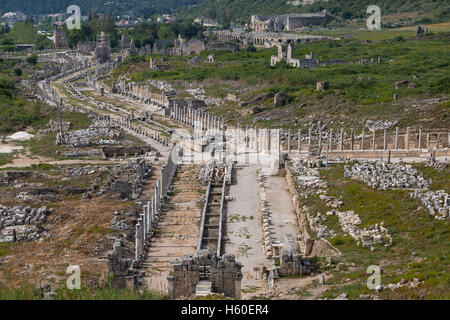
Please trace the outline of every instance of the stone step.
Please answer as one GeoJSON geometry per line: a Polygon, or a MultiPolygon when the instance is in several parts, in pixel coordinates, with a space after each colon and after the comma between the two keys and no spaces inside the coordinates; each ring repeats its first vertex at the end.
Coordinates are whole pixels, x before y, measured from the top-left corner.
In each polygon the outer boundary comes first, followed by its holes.
{"type": "Polygon", "coordinates": [[[199,281],[196,287],[196,296],[206,296],[211,294],[212,292],[212,282],[208,281],[199,281]]]}

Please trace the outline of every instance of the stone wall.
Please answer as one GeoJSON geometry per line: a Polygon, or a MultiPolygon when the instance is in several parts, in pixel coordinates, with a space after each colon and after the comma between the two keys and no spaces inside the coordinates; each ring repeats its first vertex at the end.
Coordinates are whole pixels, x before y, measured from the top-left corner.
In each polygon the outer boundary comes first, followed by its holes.
{"type": "Polygon", "coordinates": [[[64,30],[59,28],[55,28],[54,31],[54,48],[57,49],[66,49],[69,47],[68,44],[67,37],[64,30]]]}
{"type": "Polygon", "coordinates": [[[321,257],[326,256],[337,256],[341,254],[339,250],[332,245],[325,239],[321,238],[317,239],[313,238],[308,232],[307,226],[309,223],[307,215],[303,212],[302,207],[295,184],[295,178],[290,170],[286,170],[286,178],[288,186],[288,189],[292,197],[294,207],[296,212],[298,225],[299,225],[301,236],[302,234],[301,245],[302,249],[303,249],[301,253],[305,256],[317,256],[321,257]]]}
{"type": "Polygon", "coordinates": [[[223,294],[229,297],[240,298],[242,273],[240,263],[235,261],[234,255],[224,255],[220,258],[210,250],[199,250],[196,254],[182,257],[181,260],[172,263],[173,270],[167,278],[169,283],[169,295],[171,299],[183,297],[191,297],[195,294],[197,285],[200,280],[210,281],[212,284],[213,292],[223,294]],[[202,272],[206,270],[207,276],[202,272]]]}

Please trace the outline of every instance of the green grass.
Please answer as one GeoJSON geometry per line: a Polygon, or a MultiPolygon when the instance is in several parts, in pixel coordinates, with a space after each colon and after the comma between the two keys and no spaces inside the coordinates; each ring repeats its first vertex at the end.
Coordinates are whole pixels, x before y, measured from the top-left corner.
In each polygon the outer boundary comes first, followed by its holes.
{"type": "Polygon", "coordinates": [[[7,165],[5,164],[11,163],[13,162],[14,156],[15,153],[0,153],[0,166],[7,165]]]}
{"type": "Polygon", "coordinates": [[[0,257],[6,256],[9,252],[10,248],[12,244],[10,243],[0,243],[0,257]]]}
{"type": "MultiPolygon", "coordinates": [[[[124,289],[115,289],[110,285],[106,285],[95,289],[90,289],[83,286],[78,290],[70,290],[64,287],[55,290],[56,293],[55,300],[164,300],[169,298],[165,295],[147,290],[141,293],[124,289]]],[[[36,292],[35,286],[27,283],[13,289],[4,288],[0,287],[0,300],[41,300],[44,298],[36,292]]]]}
{"type": "MultiPolygon", "coordinates": [[[[58,159],[61,160],[65,158],[63,154],[68,148],[65,146],[59,146],[55,144],[56,138],[56,133],[51,133],[47,134],[43,134],[40,138],[39,135],[28,141],[19,143],[25,147],[28,147],[32,154],[45,157],[58,159]],[[59,151],[59,155],[56,155],[56,151],[59,151]]],[[[61,117],[63,121],[68,121],[72,123],[72,130],[86,129],[91,123],[91,119],[85,114],[73,112],[63,112],[61,117]]],[[[32,123],[35,129],[46,128],[50,119],[57,120],[58,116],[56,111],[51,110],[46,112],[43,116],[32,123]]]]}
{"type": "MultiPolygon", "coordinates": [[[[386,191],[374,190],[362,182],[343,178],[343,165],[336,165],[327,170],[320,169],[321,178],[327,181],[329,185],[329,195],[342,197],[344,204],[337,210],[341,211],[354,210],[360,217],[362,222],[360,229],[384,221],[384,225],[389,231],[393,238],[393,244],[389,247],[377,245],[375,251],[357,246],[355,240],[344,234],[334,216],[328,217],[323,223],[336,231],[338,235],[328,240],[342,252],[342,256],[336,258],[337,262],[354,263],[354,268],[334,269],[324,268],[333,274],[332,286],[322,297],[335,297],[342,292],[346,292],[350,298],[359,298],[359,294],[375,293],[362,284],[370,276],[364,272],[369,265],[378,265],[383,269],[382,278],[382,284],[397,283],[403,278],[409,280],[416,278],[425,282],[422,288],[416,289],[405,289],[393,291],[385,290],[378,294],[382,298],[391,299],[418,298],[422,296],[426,299],[449,299],[450,290],[449,262],[450,254],[448,247],[450,243],[450,234],[449,221],[437,221],[424,209],[422,204],[416,199],[410,198],[407,190],[392,190],[386,191]],[[412,255],[414,251],[420,260],[414,260],[412,255]],[[348,283],[345,281],[348,277],[352,281],[348,283]]],[[[302,204],[306,205],[312,213],[329,211],[322,200],[315,196],[311,196],[306,199],[302,199],[302,204]]],[[[437,179],[437,188],[443,188],[448,191],[448,171],[433,173],[433,169],[427,168],[429,177],[437,179]]]]}
{"type": "Polygon", "coordinates": [[[314,31],[310,32],[311,34],[318,35],[343,38],[348,35],[356,39],[360,40],[381,41],[391,39],[398,37],[412,37],[416,34],[414,30],[406,30],[386,29],[369,31],[365,31],[356,29],[348,29],[346,30],[336,30],[314,31]]]}
{"type": "Polygon", "coordinates": [[[450,172],[448,168],[443,170],[438,170],[432,167],[421,164],[416,164],[415,167],[418,171],[422,173],[426,179],[432,179],[432,183],[430,189],[433,190],[447,190],[447,193],[450,189],[450,172]]]}
{"type": "MultiPolygon", "coordinates": [[[[444,32],[419,39],[409,38],[411,31],[386,31],[371,33],[354,32],[363,38],[370,34],[378,39],[372,43],[365,44],[360,39],[308,43],[295,47],[295,57],[301,57],[313,51],[320,60],[343,59],[351,63],[313,69],[295,68],[282,64],[270,67],[270,56],[276,53],[276,49],[259,49],[255,52],[215,52],[218,63],[193,66],[180,57],[169,57],[171,68],[163,71],[138,71],[131,74],[131,79],[138,82],[150,79],[158,79],[180,83],[199,82],[206,87],[208,94],[217,97],[223,97],[239,88],[249,88],[245,93],[240,94],[241,101],[249,101],[254,97],[263,93],[268,93],[268,99],[260,104],[264,107],[263,111],[282,110],[273,108],[273,95],[278,92],[287,92],[291,98],[292,107],[306,102],[306,107],[293,109],[288,120],[305,117],[309,115],[317,115],[317,119],[333,118],[336,128],[342,120],[349,126],[361,129],[365,119],[401,119],[400,127],[419,124],[425,127],[434,126],[445,126],[448,121],[448,103],[437,104],[419,112],[405,104],[394,100],[394,94],[398,94],[401,99],[414,98],[422,99],[431,96],[442,96],[450,93],[450,78],[447,71],[450,61],[450,33],[444,32]],[[395,91],[395,81],[407,80],[416,83],[417,88],[402,88],[395,91]],[[330,81],[330,89],[324,92],[315,91],[316,81],[330,81]],[[356,63],[360,58],[368,59],[382,57],[382,63],[360,65],[356,63]],[[428,117],[434,117],[433,121],[422,121],[428,117]],[[229,88],[232,83],[237,89],[229,88]],[[419,77],[413,80],[414,75],[419,77]]],[[[254,118],[253,114],[242,116],[235,111],[239,108],[236,103],[228,102],[223,106],[210,108],[211,111],[230,120],[251,124],[254,118]]],[[[125,61],[114,73],[115,77],[132,70],[133,62],[125,61]]],[[[210,52],[205,51],[201,55],[204,59],[210,52]]],[[[269,121],[268,124],[277,125],[276,121],[269,121]]],[[[265,125],[262,121],[257,125],[265,125]]]]}
{"type": "Polygon", "coordinates": [[[32,23],[22,22],[17,22],[16,24],[15,22],[13,29],[7,34],[3,35],[3,38],[7,38],[12,40],[15,44],[34,44],[38,37],[37,31],[34,27],[32,23]]]}

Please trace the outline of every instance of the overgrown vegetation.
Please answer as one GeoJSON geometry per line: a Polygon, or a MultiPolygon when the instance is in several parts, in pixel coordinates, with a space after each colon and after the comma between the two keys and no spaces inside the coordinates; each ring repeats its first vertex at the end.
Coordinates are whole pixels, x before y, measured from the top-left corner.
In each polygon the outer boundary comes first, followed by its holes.
{"type": "MultiPolygon", "coordinates": [[[[342,197],[344,203],[340,211],[354,210],[360,217],[362,222],[361,228],[383,222],[393,237],[393,243],[390,247],[376,246],[375,252],[357,245],[352,238],[344,234],[336,216],[328,216],[322,223],[339,234],[329,240],[342,252],[342,256],[335,258],[335,263],[354,264],[352,268],[335,268],[325,267],[324,271],[331,272],[333,276],[332,285],[322,297],[335,297],[342,292],[346,292],[351,299],[359,298],[360,294],[375,293],[366,287],[366,281],[369,276],[366,272],[366,268],[370,265],[378,265],[383,269],[382,278],[382,284],[397,283],[402,279],[411,281],[416,278],[425,283],[415,289],[402,288],[394,291],[387,289],[377,294],[382,298],[393,299],[448,299],[450,282],[448,260],[450,256],[448,245],[450,241],[450,235],[448,221],[437,221],[430,215],[419,201],[410,197],[407,190],[392,190],[386,191],[374,190],[362,182],[352,180],[344,177],[342,165],[337,165],[328,169],[320,169],[321,177],[329,183],[329,195],[342,197]]],[[[313,213],[329,211],[324,202],[315,196],[301,200],[313,213]]],[[[445,172],[430,172],[428,176],[434,180],[440,175],[449,178],[448,168],[445,172]]],[[[448,182],[446,186],[448,192],[448,182]]]]}
{"type": "Polygon", "coordinates": [[[369,5],[376,4],[381,8],[383,15],[408,12],[414,12],[419,11],[429,17],[427,21],[448,19],[449,9],[448,1],[442,0],[398,0],[394,1],[390,0],[379,0],[375,2],[367,0],[354,1],[350,0],[344,0],[312,1],[312,3],[303,5],[297,5],[291,4],[295,1],[275,0],[242,0],[240,1],[228,0],[217,1],[213,0],[205,0],[201,4],[187,8],[179,9],[180,14],[184,16],[195,17],[201,16],[217,20],[224,25],[226,25],[233,21],[239,23],[248,23],[252,14],[276,14],[295,13],[318,12],[327,9],[330,14],[336,17],[337,23],[357,19],[362,19],[367,17],[366,10],[369,5]]]}
{"type": "MultiPolygon", "coordinates": [[[[83,286],[79,289],[70,290],[65,287],[56,289],[54,299],[57,300],[164,300],[169,298],[165,295],[147,290],[145,290],[141,293],[125,289],[117,289],[108,284],[94,289],[83,286]]],[[[0,287],[0,300],[43,300],[44,298],[36,288],[36,287],[28,283],[25,283],[13,289],[2,287],[0,287]]]]}
{"type": "MultiPolygon", "coordinates": [[[[155,71],[149,70],[139,71],[131,74],[132,80],[140,82],[149,79],[158,79],[178,82],[182,80],[186,83],[199,82],[209,89],[214,96],[223,98],[228,93],[239,93],[238,90],[228,90],[226,83],[239,83],[238,88],[249,88],[240,98],[245,101],[264,93],[268,93],[268,98],[261,107],[263,111],[274,110],[272,97],[278,92],[288,93],[291,97],[291,107],[305,103],[305,107],[293,109],[291,117],[302,117],[319,112],[325,113],[327,117],[337,117],[336,124],[344,118],[357,127],[362,125],[361,119],[382,117],[408,118],[400,125],[415,124],[428,116],[415,111],[405,112],[405,104],[394,101],[394,94],[398,94],[401,99],[414,98],[449,94],[450,78],[446,71],[449,65],[449,45],[450,33],[441,33],[421,38],[396,38],[367,43],[356,40],[347,40],[311,43],[296,47],[295,55],[300,58],[312,51],[320,60],[343,59],[349,63],[313,69],[294,68],[282,63],[274,67],[270,67],[270,56],[276,53],[276,49],[261,49],[254,52],[249,50],[233,53],[221,51],[215,53],[218,62],[214,64],[203,63],[197,66],[187,63],[188,57],[171,57],[169,61],[171,69],[155,71]],[[330,81],[330,89],[326,91],[316,91],[316,81],[330,81]],[[405,87],[395,90],[395,82],[406,80],[415,84],[413,88],[405,87]],[[381,56],[381,63],[359,65],[357,61],[362,58],[368,61],[373,57],[376,61],[381,56]]],[[[435,120],[422,125],[444,126],[448,116],[448,103],[436,107],[431,113],[435,120]]],[[[236,118],[237,103],[217,108],[226,118],[236,118]]],[[[133,69],[134,61],[140,61],[136,56],[121,65],[115,72],[116,76],[133,69]]],[[[204,60],[211,52],[204,51],[201,55],[204,60]]],[[[253,120],[254,114],[247,117],[250,124],[253,120]]],[[[240,122],[245,119],[239,115],[240,122]]],[[[319,118],[324,118],[322,113],[319,118]]]]}

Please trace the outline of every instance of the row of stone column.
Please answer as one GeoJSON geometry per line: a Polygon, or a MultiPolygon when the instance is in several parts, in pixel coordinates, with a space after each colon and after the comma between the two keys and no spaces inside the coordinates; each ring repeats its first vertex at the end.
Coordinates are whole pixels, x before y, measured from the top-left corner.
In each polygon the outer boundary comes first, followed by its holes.
{"type": "Polygon", "coordinates": [[[150,90],[149,87],[144,87],[134,84],[136,83],[130,82],[126,83],[125,80],[121,80],[113,85],[117,88],[119,94],[121,94],[125,96],[134,98],[146,103],[150,103],[151,102],[156,104],[159,106],[163,106],[164,100],[163,98],[164,94],[163,92],[159,98],[160,99],[155,99],[150,90]]]}
{"type": "Polygon", "coordinates": [[[264,152],[279,151],[280,145],[280,129],[258,128],[246,126],[242,129],[239,123],[236,129],[233,128],[234,134],[236,137],[238,146],[244,146],[249,149],[253,151],[260,152],[264,152]]]}
{"type": "Polygon", "coordinates": [[[162,203],[161,194],[161,184],[159,179],[154,191],[154,195],[150,201],[147,201],[147,204],[143,208],[143,212],[139,216],[136,226],[135,235],[135,257],[133,265],[135,267],[141,264],[145,258],[145,254],[150,244],[150,240],[153,235],[159,221],[160,217],[162,203]]]}
{"type": "Polygon", "coordinates": [[[159,132],[155,132],[151,133],[147,130],[141,126],[136,127],[132,125],[132,122],[130,118],[124,118],[120,117],[120,118],[111,120],[115,123],[119,125],[129,129],[141,135],[151,139],[159,143],[163,146],[169,146],[169,138],[167,137],[162,136],[159,132]]]}
{"type": "MultiPolygon", "coordinates": [[[[169,189],[172,184],[177,169],[177,165],[172,156],[170,156],[161,170],[161,179],[157,181],[157,182],[152,199],[143,206],[143,210],[138,219],[135,232],[135,258],[133,264],[134,267],[138,267],[143,261],[147,250],[151,243],[151,239],[155,232],[160,219],[161,209],[166,200],[169,189]]],[[[177,151],[176,147],[171,149],[170,155],[177,151]]]]}
{"type": "Polygon", "coordinates": [[[239,123],[237,128],[233,127],[227,127],[225,131],[224,121],[223,117],[218,117],[201,110],[197,110],[187,106],[178,106],[176,103],[171,109],[169,114],[172,119],[181,123],[201,130],[222,131],[230,148],[235,148],[236,151],[245,148],[252,152],[279,150],[280,146],[280,129],[274,129],[256,128],[247,126],[242,129],[239,123]]]}
{"type": "MultiPolygon", "coordinates": [[[[450,132],[444,133],[425,133],[426,143],[424,147],[423,140],[424,135],[420,127],[417,136],[417,142],[415,146],[411,148],[410,138],[413,137],[408,126],[405,131],[407,132],[403,135],[404,147],[400,149],[400,141],[399,129],[395,127],[395,132],[391,146],[389,145],[387,128],[383,130],[383,142],[381,148],[377,148],[376,131],[372,131],[371,136],[366,136],[365,130],[363,129],[360,136],[356,138],[354,129],[351,129],[350,138],[350,144],[348,149],[346,148],[344,141],[345,134],[344,129],[341,129],[339,133],[337,146],[335,148],[333,128],[325,132],[319,130],[317,139],[318,139],[319,150],[322,150],[323,144],[323,138],[326,138],[326,147],[330,151],[370,151],[383,150],[385,151],[389,149],[397,150],[420,150],[424,148],[429,149],[431,145],[431,136],[435,135],[438,141],[441,134],[446,135],[448,138],[447,147],[450,147],[450,132]],[[359,147],[355,147],[358,138],[360,140],[359,147]]],[[[293,151],[292,144],[293,133],[289,130],[288,130],[285,148],[288,152],[293,151]]],[[[302,149],[302,131],[298,129],[297,136],[297,150],[299,153],[302,149]]],[[[309,129],[307,135],[307,142],[305,143],[308,147],[311,147],[313,138],[312,135],[312,129],[309,129]]]]}
{"type": "Polygon", "coordinates": [[[169,157],[169,158],[164,166],[162,167],[161,172],[161,196],[164,200],[167,196],[167,195],[169,188],[173,181],[177,168],[177,162],[176,164],[177,157],[175,153],[176,152],[178,151],[178,148],[173,147],[170,152],[169,157]]]}
{"type": "Polygon", "coordinates": [[[185,106],[178,106],[175,102],[175,104],[170,112],[170,117],[174,120],[191,127],[196,128],[203,130],[225,130],[224,121],[223,117],[218,117],[204,111],[195,109],[191,107],[185,106]]]}

